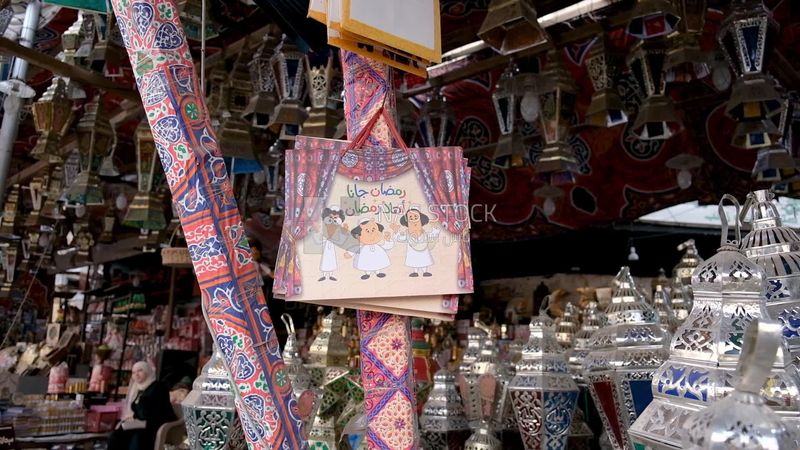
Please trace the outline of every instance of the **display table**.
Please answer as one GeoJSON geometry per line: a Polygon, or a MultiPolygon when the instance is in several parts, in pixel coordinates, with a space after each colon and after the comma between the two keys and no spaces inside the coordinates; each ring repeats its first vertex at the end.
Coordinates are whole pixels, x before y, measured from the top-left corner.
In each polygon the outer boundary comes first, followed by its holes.
{"type": "MultiPolygon", "coordinates": [[[[44,446],[71,444],[77,444],[81,443],[90,444],[96,441],[108,440],[110,433],[76,433],[41,436],[36,436],[16,437],[18,448],[40,448],[44,446]]],[[[85,448],[91,448],[90,445],[85,448]]]]}

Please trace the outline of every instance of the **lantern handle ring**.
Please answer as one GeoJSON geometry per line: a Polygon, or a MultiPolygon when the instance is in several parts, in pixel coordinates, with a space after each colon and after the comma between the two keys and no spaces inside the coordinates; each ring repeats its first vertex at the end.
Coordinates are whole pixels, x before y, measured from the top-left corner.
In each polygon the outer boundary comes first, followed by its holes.
{"type": "Polygon", "coordinates": [[[753,393],[759,393],[770,374],[774,363],[777,357],[782,337],[782,325],[776,321],[760,318],[752,320],[745,331],[740,357],[736,370],[737,379],[736,384],[736,390],[753,393]]]}
{"type": "Polygon", "coordinates": [[[293,319],[291,315],[287,313],[283,313],[281,316],[281,319],[285,325],[288,333],[293,335],[296,334],[295,327],[293,321],[293,319]]]}
{"type": "Polygon", "coordinates": [[[741,229],[738,218],[739,219],[741,207],[737,199],[733,196],[729,194],[724,194],[718,205],[718,212],[721,222],[722,227],[721,240],[721,248],[730,247],[734,247],[738,250],[741,240],[741,229]],[[732,241],[728,239],[729,235],[729,231],[728,220],[724,210],[724,204],[726,200],[730,201],[735,207],[735,212],[734,217],[738,220],[734,220],[735,240],[732,241]]]}

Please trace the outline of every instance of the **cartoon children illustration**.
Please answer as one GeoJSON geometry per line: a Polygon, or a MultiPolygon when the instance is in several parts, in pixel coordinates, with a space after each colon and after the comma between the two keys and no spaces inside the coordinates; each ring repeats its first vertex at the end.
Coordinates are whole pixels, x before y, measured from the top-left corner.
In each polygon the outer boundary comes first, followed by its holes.
{"type": "Polygon", "coordinates": [[[432,273],[429,270],[434,263],[431,252],[435,245],[440,231],[437,226],[431,230],[424,229],[430,222],[429,216],[421,212],[420,207],[416,205],[412,205],[400,219],[400,224],[393,224],[392,227],[396,234],[395,240],[398,242],[403,242],[407,243],[407,250],[406,254],[405,265],[411,269],[410,277],[431,277],[432,273]],[[401,225],[407,229],[399,232],[401,225]]]}
{"type": "Polygon", "coordinates": [[[376,221],[372,218],[363,218],[359,221],[359,225],[351,231],[352,236],[359,240],[360,246],[354,257],[354,268],[365,273],[360,278],[364,280],[369,279],[371,275],[375,275],[379,278],[383,278],[387,275],[382,271],[390,266],[390,260],[386,250],[392,249],[395,243],[391,240],[392,234],[388,231],[384,231],[384,226],[376,221]]]}
{"type": "Polygon", "coordinates": [[[322,255],[319,268],[321,275],[318,281],[323,281],[327,279],[333,281],[337,281],[335,274],[338,268],[337,258],[335,249],[337,246],[348,251],[355,251],[358,247],[359,243],[349,232],[347,224],[344,223],[345,217],[344,213],[339,207],[334,205],[323,209],[322,214],[323,227],[321,232],[317,226],[314,227],[312,237],[316,243],[322,245],[322,255]]]}

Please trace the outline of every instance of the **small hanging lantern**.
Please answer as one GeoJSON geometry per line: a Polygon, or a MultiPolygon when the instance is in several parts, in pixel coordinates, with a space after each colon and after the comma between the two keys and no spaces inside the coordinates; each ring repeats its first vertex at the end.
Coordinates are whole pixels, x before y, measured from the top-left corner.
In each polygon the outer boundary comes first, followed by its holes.
{"type": "Polygon", "coordinates": [[[464,440],[469,436],[469,426],[460,397],[458,393],[455,381],[455,375],[445,367],[434,374],[434,385],[428,398],[423,407],[419,421],[424,448],[447,450],[457,450],[462,448],[464,440]]]}
{"type": "Polygon", "coordinates": [[[448,146],[455,130],[455,116],[447,104],[446,99],[438,88],[429,100],[422,108],[418,124],[421,143],[425,147],[443,147],[448,146]]]}
{"type": "Polygon", "coordinates": [[[667,83],[683,83],[704,78],[711,73],[710,64],[713,60],[713,55],[709,52],[701,50],[699,42],[705,23],[706,8],[706,0],[680,0],[676,2],[681,18],[679,25],[680,32],[671,34],[668,38],[668,48],[665,61],[665,78],[667,83]]]}
{"type": "Polygon", "coordinates": [[[182,406],[190,450],[203,450],[213,448],[243,449],[248,448],[241,430],[241,424],[237,415],[234,400],[235,395],[228,371],[224,364],[223,356],[215,344],[211,359],[204,365],[200,374],[194,381],[192,390],[183,401],[182,406]]]}
{"type": "Polygon", "coordinates": [[[85,105],[83,117],[79,120],[75,128],[78,140],[78,146],[80,154],[80,172],[74,182],[66,188],[66,197],[69,202],[81,204],[87,206],[102,205],[104,200],[99,178],[96,171],[100,160],[108,153],[112,143],[114,133],[108,118],[103,109],[100,96],[96,96],[93,100],[85,105]]]}
{"type": "Polygon", "coordinates": [[[568,143],[568,139],[570,123],[569,115],[573,113],[576,100],[577,88],[573,80],[567,72],[561,61],[560,52],[552,51],[547,54],[548,67],[539,77],[538,90],[540,109],[539,117],[542,134],[545,142],[545,147],[533,166],[539,179],[555,186],[574,183],[575,174],[579,173],[577,160],[571,147],[568,143]]]}
{"type": "Polygon", "coordinates": [[[653,373],[669,355],[667,347],[669,336],[657,322],[657,315],[644,301],[635,284],[628,267],[623,267],[613,281],[611,303],[605,308],[609,324],[599,329],[593,334],[589,344],[592,349],[585,359],[584,376],[613,448],[618,450],[634,448],[626,431],[652,400],[651,383],[653,373]]]}
{"type": "Polygon", "coordinates": [[[116,216],[112,208],[109,209],[105,216],[103,217],[102,230],[101,234],[98,239],[98,243],[109,244],[113,243],[115,239],[113,231],[116,224],[116,216]]]}
{"type": "MultiPolygon", "coordinates": [[[[721,246],[718,253],[698,267],[691,278],[694,295],[694,306],[689,317],[678,329],[671,342],[669,358],[652,376],[652,394],[655,398],[640,415],[629,431],[635,448],[678,449],[686,429],[686,420],[692,412],[704,409],[732,393],[733,387],[729,381],[735,378],[735,365],[740,357],[747,323],[752,320],[768,317],[764,296],[767,282],[766,275],[756,263],[747,259],[740,249],[739,204],[732,196],[725,195],[719,204],[719,213],[722,224],[721,246]],[[730,241],[723,203],[729,199],[736,208],[735,239],[730,241]],[[664,417],[671,417],[670,426],[662,427],[664,417]]],[[[800,399],[799,387],[793,368],[789,367],[789,356],[784,346],[772,350],[779,355],[763,369],[770,379],[762,393],[773,407],[787,419],[796,422],[800,417],[798,406],[800,399]]]]}
{"type": "Polygon", "coordinates": [[[63,162],[63,157],[59,148],[61,140],[71,125],[73,114],[72,108],[73,102],[67,97],[67,85],[61,77],[53,77],[51,84],[40,98],[31,105],[34,125],[39,135],[37,142],[31,151],[31,156],[40,160],[45,160],[51,163],[63,162]]]}
{"type": "Polygon", "coordinates": [[[159,173],[159,162],[154,139],[149,124],[143,120],[135,130],[135,141],[137,157],[138,190],[132,201],[122,222],[123,225],[144,230],[162,230],[166,228],[167,224],[164,212],[164,206],[160,196],[152,191],[159,173]]]}
{"type": "Polygon", "coordinates": [[[275,107],[275,85],[272,73],[271,62],[275,47],[278,43],[278,39],[267,32],[263,41],[254,54],[252,59],[248,64],[253,93],[248,104],[242,113],[242,117],[256,127],[263,128],[267,126],[275,107]]]}
{"type": "Polygon", "coordinates": [[[471,372],[473,365],[480,357],[484,342],[488,339],[489,333],[489,329],[478,319],[476,313],[473,327],[469,327],[467,335],[467,347],[464,352],[459,368],[456,380],[459,386],[464,406],[467,419],[472,427],[481,421],[481,413],[480,394],[477,389],[477,376],[471,372]]]}
{"type": "Polygon", "coordinates": [[[331,101],[331,94],[334,87],[333,82],[337,75],[338,70],[334,67],[334,58],[332,54],[321,61],[315,61],[311,56],[306,55],[305,60],[311,106],[310,112],[302,127],[302,133],[307,136],[329,138],[333,136],[339,123],[344,116],[338,108],[337,102],[331,101]]]}
{"type": "Polygon", "coordinates": [[[671,34],[676,28],[681,19],[681,17],[672,2],[668,0],[638,0],[631,13],[631,17],[626,30],[628,34],[643,40],[650,39],[671,34]]]}
{"type": "Polygon", "coordinates": [[[279,102],[269,123],[270,128],[273,124],[288,125],[298,127],[305,120],[306,114],[302,104],[305,94],[304,54],[284,36],[271,59],[271,67],[277,95],[279,102]]]}
{"type": "Polygon", "coordinates": [[[515,144],[520,144],[515,142],[514,135],[514,124],[516,120],[517,100],[517,94],[514,84],[514,76],[517,68],[511,63],[501,76],[499,81],[492,95],[492,98],[499,127],[500,135],[498,139],[497,146],[493,159],[494,165],[505,168],[523,165],[522,158],[515,149],[515,144]]]}
{"type": "Polygon", "coordinates": [[[42,215],[44,202],[49,186],[49,166],[38,172],[31,180],[27,186],[23,186],[22,189],[28,192],[31,202],[32,209],[26,217],[24,225],[27,228],[39,228],[43,217],[42,215]]]}
{"type": "Polygon", "coordinates": [[[568,349],[573,346],[574,337],[579,329],[578,319],[576,314],[575,307],[572,302],[567,302],[564,308],[562,316],[556,320],[555,335],[557,341],[563,348],[568,349]]]}
{"type": "Polygon", "coordinates": [[[221,87],[220,98],[220,104],[218,113],[220,123],[218,129],[219,144],[221,152],[226,157],[249,160],[256,160],[250,124],[242,117],[253,92],[248,65],[251,60],[251,53],[243,49],[239,54],[231,70],[221,87]]]}
{"type": "Polygon", "coordinates": [[[288,314],[284,313],[281,318],[287,329],[287,339],[282,354],[286,367],[286,371],[298,404],[298,410],[304,422],[304,429],[306,433],[310,430],[312,420],[316,414],[319,403],[320,394],[318,390],[313,387],[310,373],[305,367],[300,352],[300,348],[292,317],[288,314]]]}
{"type": "MultiPolygon", "coordinates": [[[[787,97],[784,108],[778,117],[778,126],[774,127],[775,135],[770,135],[771,145],[759,150],[752,173],[758,182],[769,181],[774,182],[781,181],[785,176],[796,172],[796,162],[789,152],[792,137],[791,118],[794,113],[795,103],[787,97]]],[[[770,125],[774,125],[771,118],[763,121],[770,125]]],[[[739,125],[753,123],[748,121],[739,125]]]]}
{"type": "Polygon", "coordinates": [[[60,201],[63,189],[63,166],[59,164],[51,165],[47,186],[47,190],[44,195],[45,199],[41,209],[41,217],[52,220],[64,219],[62,212],[61,214],[60,201]]]}
{"type": "Polygon", "coordinates": [[[726,107],[726,114],[737,121],[765,119],[779,113],[783,107],[781,97],[776,89],[774,79],[765,73],[767,59],[778,31],[778,25],[771,13],[763,4],[761,0],[747,0],[743,2],[735,2],[732,11],[724,18],[717,35],[720,47],[737,76],[732,89],[730,99],[726,107]]]}
{"type": "Polygon", "coordinates": [[[502,55],[507,55],[531,48],[535,46],[543,44],[548,41],[549,37],[544,29],[540,26],[532,0],[493,0],[490,4],[485,18],[477,35],[490,47],[502,55]]]}
{"type": "Polygon", "coordinates": [[[773,365],[780,347],[780,325],[774,321],[762,319],[756,319],[749,323],[743,337],[742,350],[733,378],[734,390],[728,396],[712,404],[708,408],[691,413],[685,424],[687,432],[681,433],[682,448],[717,450],[784,449],[797,448],[798,437],[795,426],[785,421],[769,407],[768,403],[760,393],[769,376],[769,368],[773,365]]]}
{"type": "Polygon", "coordinates": [[[663,71],[666,53],[662,42],[652,41],[640,41],[633,49],[628,57],[628,64],[638,84],[645,96],[633,125],[633,132],[640,140],[667,140],[682,129],[682,124],[675,109],[672,101],[665,93],[665,82],[663,71]]]}
{"type": "Polygon", "coordinates": [[[15,234],[15,228],[18,218],[18,211],[20,196],[20,188],[18,184],[14,184],[6,197],[2,217],[0,220],[0,238],[4,239],[13,240],[19,239],[19,236],[15,234]]]}
{"type": "Polygon", "coordinates": [[[578,397],[578,388],[569,373],[565,354],[556,337],[551,321],[544,311],[540,311],[539,316],[531,319],[529,340],[523,350],[522,359],[517,363],[516,374],[510,384],[509,388],[519,429],[526,450],[550,449],[555,450],[567,448],[567,440],[578,397]]]}
{"type": "Polygon", "coordinates": [[[668,168],[677,171],[677,183],[680,189],[688,189],[692,184],[692,170],[694,170],[701,166],[703,162],[702,158],[692,154],[686,153],[681,153],[669,159],[664,165],[668,168]]]}
{"type": "Polygon", "coordinates": [[[780,139],[780,132],[772,120],[768,119],[743,121],[738,123],[731,141],[732,146],[744,149],[760,149],[772,146],[780,139]]]}
{"type": "Polygon", "coordinates": [[[587,108],[585,120],[588,125],[592,126],[609,128],[626,123],[628,119],[624,104],[613,85],[613,78],[610,57],[607,44],[603,35],[596,37],[586,59],[586,65],[588,74],[594,90],[589,107],[587,108]]]}
{"type": "Polygon", "coordinates": [[[91,261],[91,253],[95,243],[95,239],[87,221],[82,221],[80,222],[76,222],[73,226],[75,235],[74,244],[77,252],[75,262],[79,264],[91,261]]]}
{"type": "Polygon", "coordinates": [[[15,242],[3,243],[0,247],[0,254],[3,272],[3,282],[0,286],[0,298],[10,298],[16,271],[18,252],[18,248],[15,242]]]}

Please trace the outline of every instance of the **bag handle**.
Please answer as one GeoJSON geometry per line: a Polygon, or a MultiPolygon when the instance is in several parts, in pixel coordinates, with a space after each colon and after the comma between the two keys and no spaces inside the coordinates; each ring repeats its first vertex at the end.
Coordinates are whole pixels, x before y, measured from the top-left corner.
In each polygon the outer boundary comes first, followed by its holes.
{"type": "Polygon", "coordinates": [[[401,135],[393,119],[388,113],[383,103],[378,110],[373,115],[364,127],[347,147],[345,151],[362,148],[371,134],[380,117],[383,117],[389,129],[391,135],[396,142],[398,146],[404,150],[407,150],[408,148],[401,135]]]}

